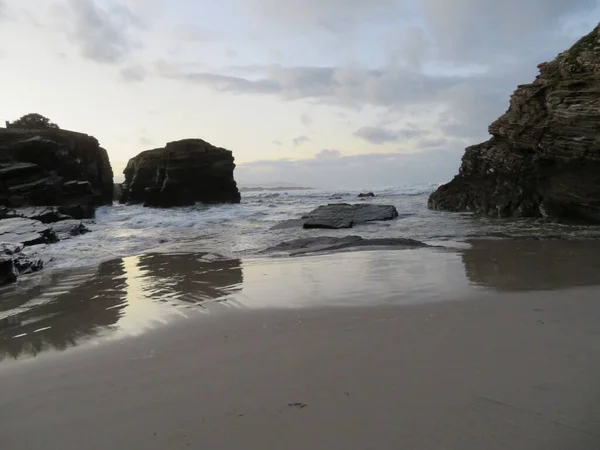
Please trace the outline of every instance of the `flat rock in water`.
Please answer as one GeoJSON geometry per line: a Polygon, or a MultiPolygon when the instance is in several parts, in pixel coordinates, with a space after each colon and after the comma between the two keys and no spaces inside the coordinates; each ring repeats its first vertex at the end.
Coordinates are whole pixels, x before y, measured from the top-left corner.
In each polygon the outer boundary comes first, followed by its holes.
{"type": "Polygon", "coordinates": [[[274,252],[285,252],[292,256],[302,255],[310,253],[334,251],[348,249],[369,247],[390,248],[396,249],[428,247],[425,243],[416,240],[401,238],[385,238],[365,239],[359,236],[352,235],[343,237],[329,237],[325,236],[304,238],[283,242],[274,247],[268,249],[264,251],[265,253],[274,252]]]}
{"type": "Polygon", "coordinates": [[[304,228],[327,228],[331,229],[350,228],[358,224],[362,224],[373,221],[382,221],[394,219],[398,217],[398,213],[395,207],[391,205],[363,204],[342,204],[332,204],[321,206],[309,213],[305,218],[303,225],[304,228]]]}

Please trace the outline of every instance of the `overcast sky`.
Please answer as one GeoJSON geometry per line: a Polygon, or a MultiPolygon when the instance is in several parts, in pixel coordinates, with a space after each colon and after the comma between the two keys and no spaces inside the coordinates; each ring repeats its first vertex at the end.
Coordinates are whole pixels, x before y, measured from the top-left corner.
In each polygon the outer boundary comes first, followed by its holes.
{"type": "Polygon", "coordinates": [[[127,160],[142,150],[162,146],[169,141],[195,136],[234,151],[237,163],[236,177],[241,184],[285,182],[322,187],[373,187],[408,183],[448,181],[456,171],[465,146],[487,139],[487,125],[507,109],[509,96],[518,84],[530,82],[536,76],[538,63],[549,60],[595,26],[600,19],[600,0],[297,0],[0,0],[0,120],[13,120],[28,112],[40,112],[64,128],[93,134],[109,152],[116,175],[120,175],[127,160]]]}

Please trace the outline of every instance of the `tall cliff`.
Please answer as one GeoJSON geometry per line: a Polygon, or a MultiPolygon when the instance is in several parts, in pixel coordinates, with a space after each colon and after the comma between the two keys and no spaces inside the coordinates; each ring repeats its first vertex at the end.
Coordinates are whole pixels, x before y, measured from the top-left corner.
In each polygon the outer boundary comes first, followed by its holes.
{"type": "Polygon", "coordinates": [[[121,203],[142,203],[146,206],[163,207],[191,205],[197,202],[208,203],[240,203],[240,195],[233,174],[235,166],[232,152],[212,145],[200,139],[187,139],[168,143],[166,147],[145,151],[130,160],[124,172],[125,178],[122,188],[121,203]]]}
{"type": "Polygon", "coordinates": [[[533,83],[519,86],[511,98],[508,111],[488,127],[492,137],[489,141],[467,148],[458,175],[449,183],[440,187],[431,196],[427,205],[433,209],[456,211],[471,211],[494,217],[545,217],[555,220],[600,223],[600,24],[594,30],[552,61],[538,65],[540,73],[533,83]]]}
{"type": "Polygon", "coordinates": [[[17,207],[32,205],[39,206],[63,206],[88,205],[93,213],[93,207],[104,204],[111,204],[113,199],[113,173],[106,150],[102,148],[94,137],[79,133],[56,129],[38,129],[0,128],[0,206],[17,207]]]}

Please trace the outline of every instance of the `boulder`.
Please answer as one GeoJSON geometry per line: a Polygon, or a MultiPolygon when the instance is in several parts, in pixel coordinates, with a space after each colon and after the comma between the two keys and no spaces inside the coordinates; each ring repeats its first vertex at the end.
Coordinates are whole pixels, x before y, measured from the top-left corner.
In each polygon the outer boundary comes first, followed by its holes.
{"type": "Polygon", "coordinates": [[[192,205],[197,202],[208,203],[239,203],[241,198],[233,174],[235,166],[232,151],[216,147],[200,139],[187,139],[168,143],[165,148],[160,148],[143,152],[130,160],[124,172],[125,176],[120,202],[132,204],[142,203],[146,206],[164,207],[192,205]]]}
{"type": "Polygon", "coordinates": [[[19,275],[36,272],[43,268],[43,261],[37,258],[24,254],[23,251],[24,246],[19,244],[0,242],[0,286],[9,283],[15,282],[19,275]]]}
{"type": "Polygon", "coordinates": [[[113,174],[106,150],[100,147],[96,139],[84,134],[58,129],[38,129],[0,128],[0,205],[15,208],[27,206],[50,206],[73,207],[84,205],[87,211],[99,205],[112,204],[113,192],[113,174]]]}
{"type": "Polygon", "coordinates": [[[0,255],[0,286],[5,284],[14,282],[17,280],[18,274],[17,270],[14,264],[13,258],[10,256],[0,255]]]}
{"type": "Polygon", "coordinates": [[[346,228],[350,228],[358,224],[362,224],[373,221],[378,221],[391,220],[398,217],[398,213],[395,207],[391,205],[361,204],[331,204],[321,206],[314,210],[304,217],[303,228],[328,228],[333,229],[346,228]]]}
{"type": "Polygon", "coordinates": [[[375,197],[375,194],[372,192],[369,192],[365,193],[360,193],[358,196],[358,198],[371,198],[375,197]]]}
{"type": "Polygon", "coordinates": [[[512,96],[506,113],[489,126],[491,139],[486,142],[467,148],[458,174],[451,182],[440,187],[429,197],[428,206],[433,209],[455,211],[469,211],[493,217],[541,217],[568,222],[600,223],[600,140],[598,132],[600,128],[600,24],[592,32],[578,41],[573,47],[557,56],[553,61],[539,65],[540,73],[533,83],[521,85],[512,96]]]}

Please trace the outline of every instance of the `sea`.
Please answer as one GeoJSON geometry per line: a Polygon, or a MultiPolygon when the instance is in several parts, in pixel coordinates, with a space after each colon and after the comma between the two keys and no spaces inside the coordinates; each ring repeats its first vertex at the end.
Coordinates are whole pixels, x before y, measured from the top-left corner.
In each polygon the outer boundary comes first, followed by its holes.
{"type": "Polygon", "coordinates": [[[242,203],[233,205],[202,205],[165,209],[146,208],[140,205],[115,205],[98,208],[94,220],[84,221],[90,233],[40,248],[38,252],[46,261],[45,268],[76,268],[95,265],[108,260],[151,252],[195,252],[212,253],[227,258],[245,258],[267,255],[264,251],[282,242],[308,237],[357,235],[366,238],[409,238],[433,245],[454,248],[464,248],[473,239],[531,238],[536,239],[572,239],[593,238],[600,236],[598,227],[563,225],[528,219],[490,219],[467,213],[455,213],[435,211],[427,209],[427,198],[439,185],[430,183],[376,188],[368,189],[375,194],[375,198],[361,199],[357,195],[366,190],[305,189],[255,190],[242,192],[242,203]],[[306,230],[300,227],[273,229],[276,225],[291,219],[297,219],[319,206],[332,203],[359,203],[364,202],[394,205],[399,213],[398,220],[375,222],[342,230],[306,230]]]}

